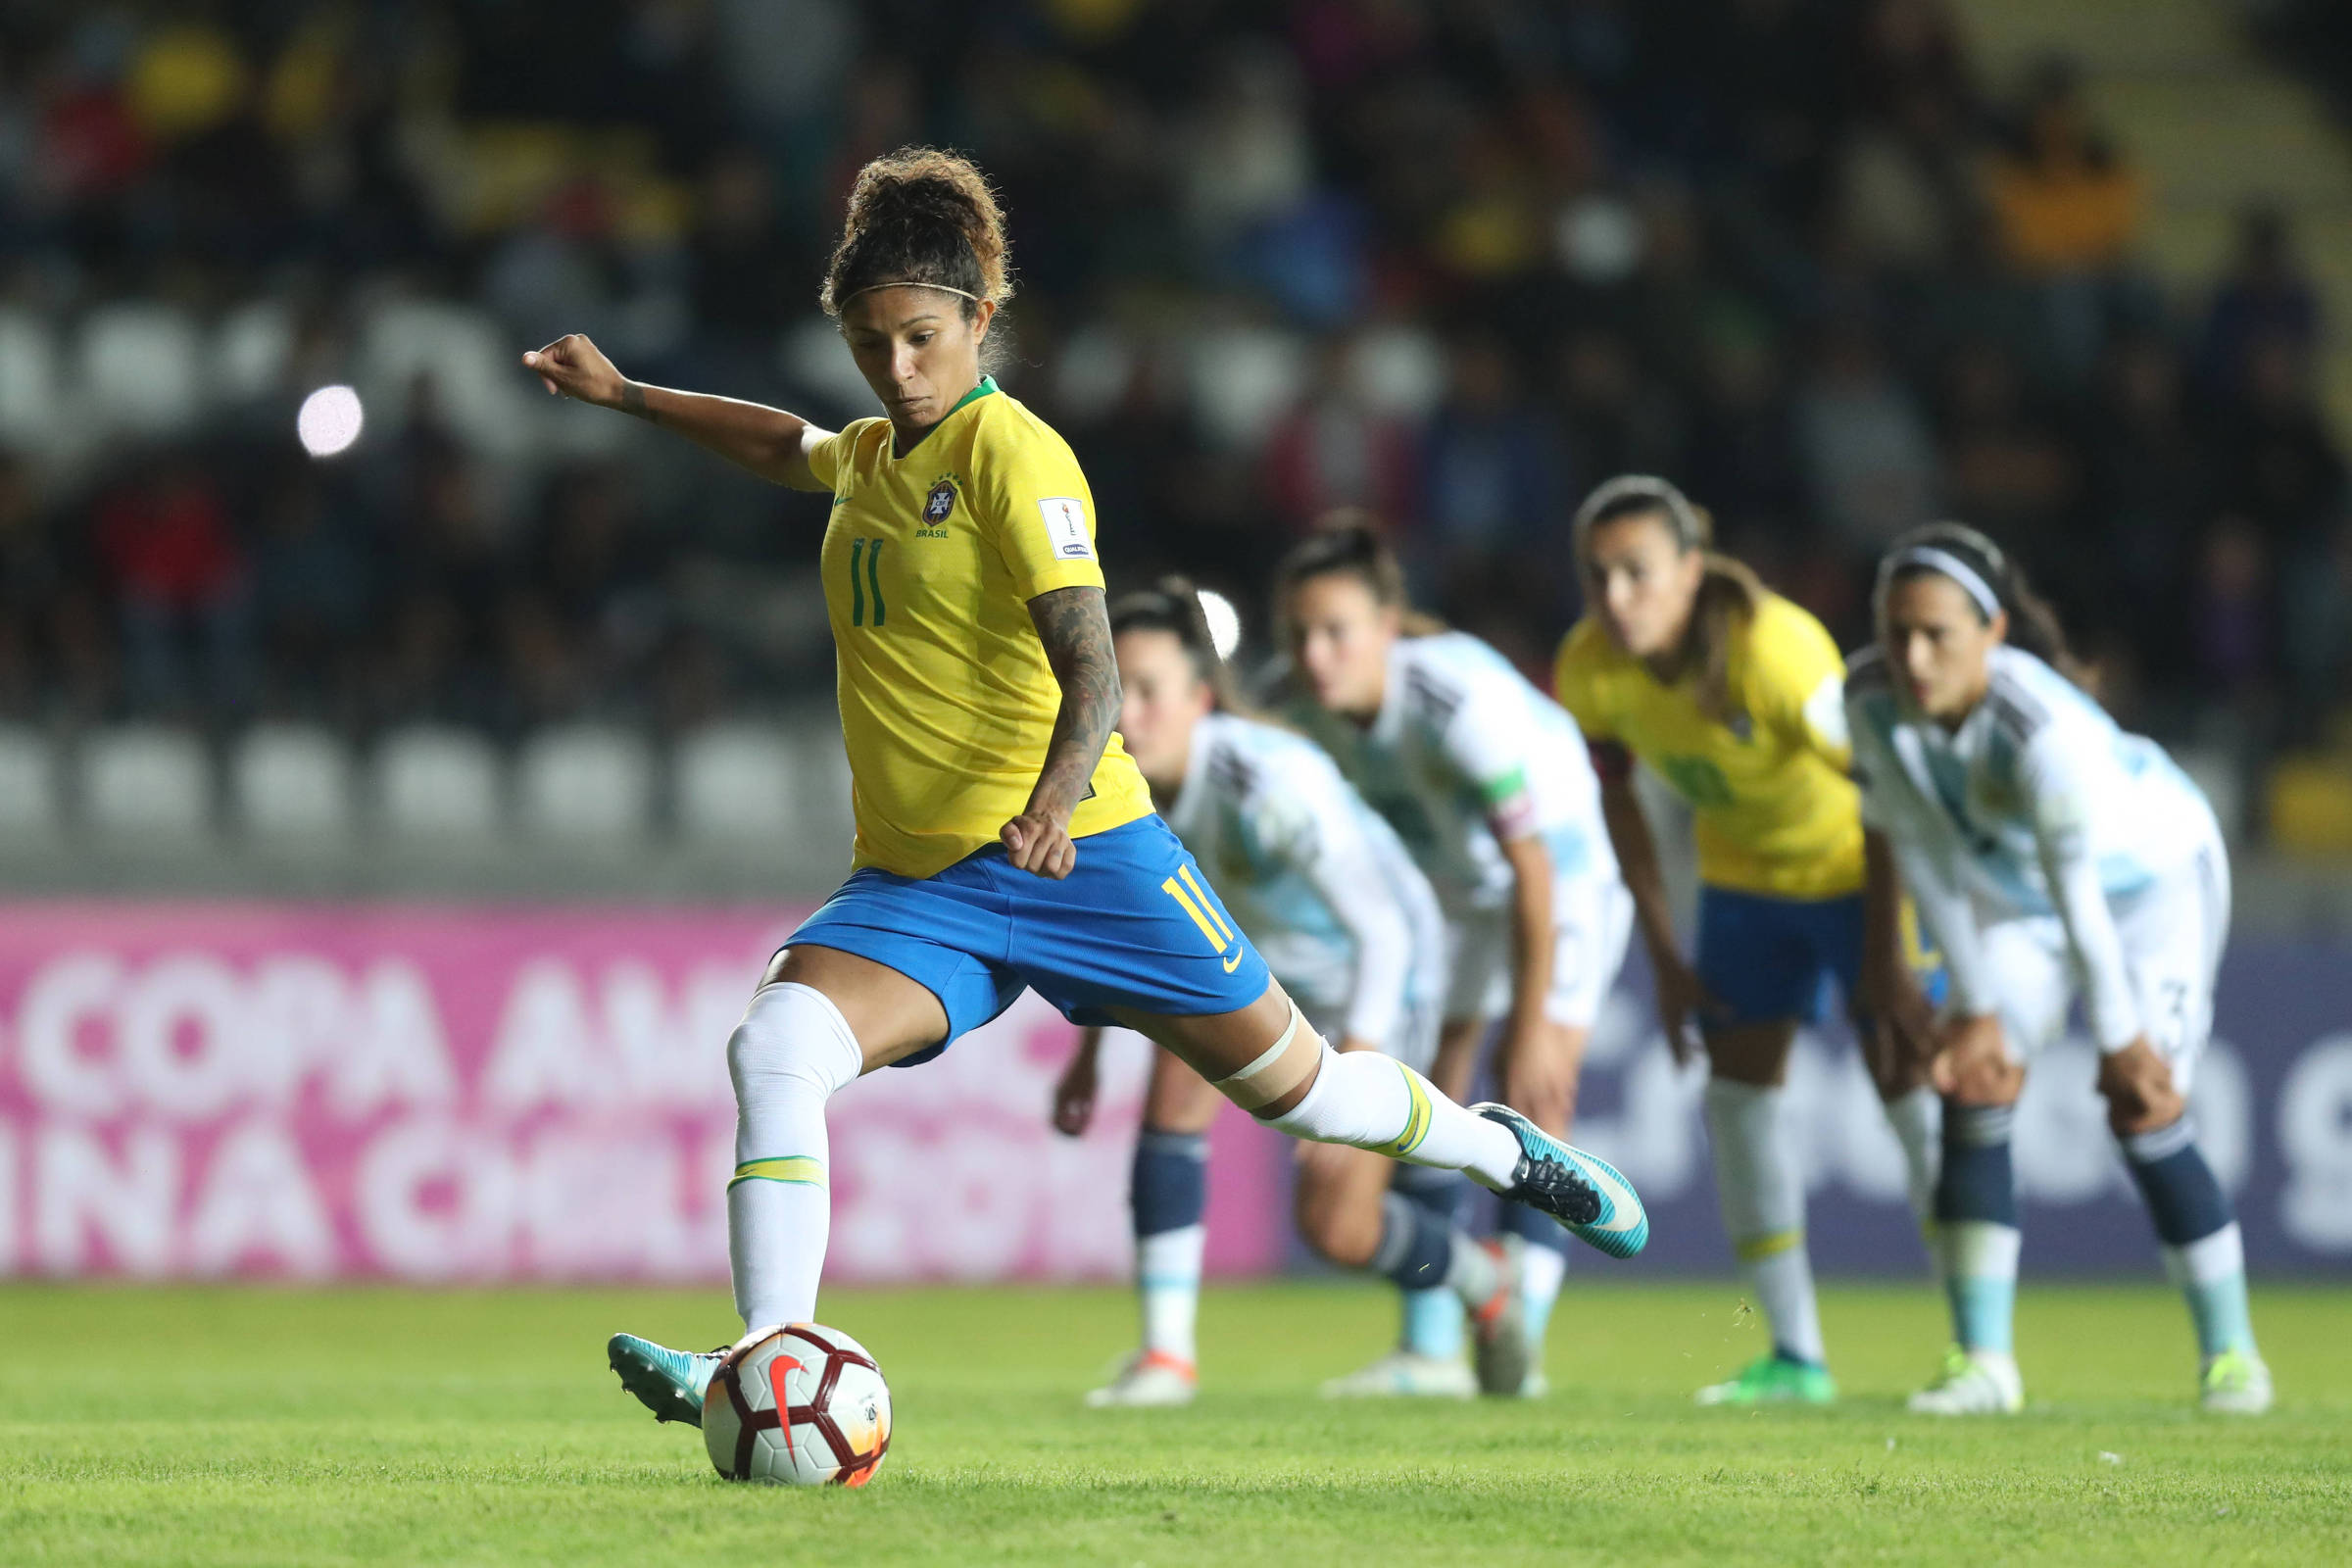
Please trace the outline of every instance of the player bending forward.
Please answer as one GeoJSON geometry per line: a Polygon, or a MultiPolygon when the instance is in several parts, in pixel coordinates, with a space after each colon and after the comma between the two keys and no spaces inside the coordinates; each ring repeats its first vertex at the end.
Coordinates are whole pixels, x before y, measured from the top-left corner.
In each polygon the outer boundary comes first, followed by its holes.
{"type": "MultiPolygon", "coordinates": [[[[1468,1091],[1481,1042],[1497,1015],[1503,1019],[1496,1066],[1504,1100],[1562,1137],[1571,1121],[1586,1039],[1626,951],[1632,909],[1600,816],[1597,786],[1576,722],[1479,639],[1456,632],[1408,633],[1402,572],[1391,550],[1365,526],[1328,528],[1298,548],[1282,566],[1277,587],[1301,698],[1291,710],[1371,807],[1390,821],[1435,889],[1447,922],[1448,978],[1435,1079],[1453,1094],[1468,1091]]],[[[1458,1310],[1409,1322],[1407,1347],[1340,1393],[1446,1392],[1460,1331],[1458,1310]]],[[[1504,1214],[1528,1244],[1522,1261],[1532,1366],[1524,1392],[1544,1391],[1540,1348],[1567,1263],[1554,1230],[1504,1214]]],[[[1425,1200],[1449,1202],[1458,1185],[1425,1200]]]]}
{"type": "Polygon", "coordinates": [[[1729,1380],[1698,1391],[1700,1403],[1827,1402],[1834,1398],[1805,1243],[1803,1173],[1782,1102],[1795,1029],[1816,1017],[1827,978],[1839,981],[1906,1157],[1913,1206],[1926,1223],[1936,1179],[1937,1102],[1924,1078],[1928,1006],[1898,943],[1866,954],[1865,898],[1896,898],[1883,852],[1868,858],[1855,789],[1849,776],[1838,648],[1811,613],[1765,589],[1741,564],[1710,551],[1705,517],[1667,480],[1631,474],[1603,483],[1579,508],[1573,541],[1590,610],[1561,642],[1556,692],[1591,741],[1609,831],[1636,904],[1656,980],[1661,1027],[1679,1062],[1690,1054],[1686,1022],[1695,1024],[1710,1065],[1704,1106],[1725,1226],[1772,1335],[1773,1349],[1729,1380]],[[1693,809],[1700,883],[1695,962],[1686,961],[1678,946],[1650,832],[1633,789],[1634,757],[1663,777],[1693,809]],[[1882,1030],[1909,1037],[1901,1051],[1882,1030]]]}
{"type": "Polygon", "coordinates": [[[2222,836],[2204,796],[2154,743],[2126,733],[2065,675],[2067,657],[2055,620],[1991,540],[1956,524],[1936,524],[1903,538],[1881,564],[1876,602],[1880,647],[1853,658],[1844,688],[1866,818],[1887,837],[1902,877],[1944,955],[1951,995],[1933,1072],[1944,1098],[1944,1152],[1936,1203],[1956,1343],[1939,1377],[1910,1398],[1913,1411],[1953,1415],[2017,1412],[2024,1400],[2011,1331],[2020,1242],[2010,1152],[2012,1116],[2032,1054],[2059,1038],[2076,986],[2101,1056],[2096,1086],[2161,1242],[2167,1272],[2184,1290],[2201,1353],[2200,1396],[2207,1409],[2256,1414],[2270,1407],[2273,1387],[2250,1329],[2240,1231],[2199,1148],[2183,1098],[2211,1028],[2214,981],[2230,919],[2230,878],[2222,836]]]}
{"type": "MultiPolygon", "coordinates": [[[[830,434],[773,408],[632,383],[576,334],[523,357],[551,390],[668,426],[766,479],[834,495],[820,561],[858,823],[851,878],[773,959],[726,1049],[738,1107],[737,1167],[727,1195],[735,1304],[752,1330],[812,1316],[828,1233],[826,1101],[865,1070],[928,1059],[1033,987],[1076,1022],[1131,1026],[1168,1048],[1258,1119],[1299,1138],[1370,1148],[1471,1176],[1624,1255],[1644,1240],[1647,1224],[1624,1180],[1500,1105],[1464,1109],[1403,1064],[1373,1053],[1335,1054],[1302,1018],[1152,807],[1144,780],[1112,733],[1120,703],[1088,486],[1065,443],[982,372],[981,354],[995,311],[1010,295],[1003,217],[979,171],[959,157],[910,148],[861,170],[821,297],[886,414],[830,434]]],[[[695,1421],[717,1355],[686,1353],[619,1334],[609,1353],[625,1386],[663,1419],[695,1421]]]]}
{"type": "MultiPolygon", "coordinates": [[[[1171,578],[1156,589],[1120,598],[1109,610],[1124,702],[1119,732],[1174,832],[1197,860],[1214,870],[1229,906],[1284,987],[1343,1052],[1379,1050],[1425,1073],[1435,1054],[1445,931],[1435,897],[1393,831],[1341,778],[1327,756],[1304,738],[1241,711],[1190,583],[1171,578]]],[[[1456,1320],[1465,1306],[1477,1328],[1477,1388],[1517,1395],[1528,1371],[1516,1239],[1480,1245],[1441,1213],[1389,1191],[1398,1165],[1363,1149],[1302,1145],[1297,1202],[1300,1231],[1320,1255],[1341,1266],[1382,1272],[1407,1293],[1434,1291],[1456,1320]]],[[[1195,1327],[1204,1237],[1206,1135],[1221,1100],[1199,1075],[1166,1052],[1155,1054],[1133,1165],[1132,1190],[1144,1345],[1115,1380],[1088,1396],[1096,1406],[1187,1403],[1196,1390],[1195,1327]]],[[[1082,1133],[1093,1112],[1101,1031],[1089,1029],[1055,1092],[1054,1124],[1067,1134],[1082,1133]]],[[[1457,1394],[1473,1393],[1472,1371],[1454,1360],[1457,1394]]]]}

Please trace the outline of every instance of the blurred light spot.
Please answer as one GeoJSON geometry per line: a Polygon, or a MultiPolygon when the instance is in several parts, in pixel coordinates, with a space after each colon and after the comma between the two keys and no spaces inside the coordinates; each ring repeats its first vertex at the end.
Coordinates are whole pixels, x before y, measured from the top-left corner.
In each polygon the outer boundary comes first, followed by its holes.
{"type": "Polygon", "coordinates": [[[346,451],[358,438],[364,425],[364,411],[360,398],[350,386],[337,384],[322,387],[310,394],[302,404],[297,416],[297,434],[305,450],[315,458],[329,458],[346,451]]]}
{"type": "Polygon", "coordinates": [[[1229,599],[1212,589],[1199,589],[1198,595],[1204,621],[1219,659],[1230,660],[1241,641],[1242,624],[1238,611],[1229,599]]]}

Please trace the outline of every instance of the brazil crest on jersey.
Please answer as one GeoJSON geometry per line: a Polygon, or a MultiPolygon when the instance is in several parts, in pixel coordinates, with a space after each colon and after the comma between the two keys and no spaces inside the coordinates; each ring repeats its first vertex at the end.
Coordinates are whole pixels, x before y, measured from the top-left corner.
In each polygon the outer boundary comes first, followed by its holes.
{"type": "MultiPolygon", "coordinates": [[[[809,452],[810,466],[835,497],[821,556],[825,602],[837,650],[839,706],[855,794],[856,864],[922,879],[998,841],[1001,827],[1024,808],[1045,759],[1061,696],[1027,610],[1027,601],[1065,586],[1102,586],[1091,494],[1066,442],[987,378],[905,454],[896,454],[887,418],[858,419],[809,452]]],[[[1150,813],[1149,789],[1114,733],[1068,826],[1073,838],[1100,833],[1150,813]]]]}

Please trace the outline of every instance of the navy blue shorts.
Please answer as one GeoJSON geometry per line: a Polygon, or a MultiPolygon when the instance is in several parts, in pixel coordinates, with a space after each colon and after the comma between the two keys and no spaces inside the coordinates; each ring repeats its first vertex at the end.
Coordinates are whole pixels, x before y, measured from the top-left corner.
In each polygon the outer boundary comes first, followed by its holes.
{"type": "Polygon", "coordinates": [[[983,849],[929,878],[913,879],[869,866],[858,870],[792,935],[786,946],[818,946],[853,953],[897,970],[933,991],[949,1017],[948,1039],[894,1064],[906,1067],[931,1058],[960,1035],[998,1016],[1028,987],[1078,1024],[1110,1024],[1112,1007],[1172,1016],[1236,1011],[1255,1002],[1271,983],[1269,971],[1172,831],[1154,814],[1076,841],[1076,868],[1059,881],[1012,868],[1002,846],[983,849]]]}
{"type": "MultiPolygon", "coordinates": [[[[1695,969],[1704,987],[1729,1012],[1716,1021],[1733,1026],[1788,1020],[1816,1024],[1826,1015],[1832,982],[1849,1000],[1855,995],[1863,948],[1865,900],[1861,893],[1826,899],[1791,899],[1737,891],[1701,884],[1695,969]]],[[[1902,917],[1905,955],[1933,1001],[1940,1001],[1944,985],[1938,957],[1922,942],[1914,912],[1906,900],[1902,917]]]]}

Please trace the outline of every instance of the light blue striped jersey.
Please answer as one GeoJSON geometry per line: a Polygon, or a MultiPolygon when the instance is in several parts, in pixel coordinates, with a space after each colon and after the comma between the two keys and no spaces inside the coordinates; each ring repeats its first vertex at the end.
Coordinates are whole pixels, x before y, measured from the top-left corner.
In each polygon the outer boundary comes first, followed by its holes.
{"type": "Polygon", "coordinates": [[[1343,774],[1393,826],[1432,884],[1448,917],[1504,906],[1513,879],[1497,836],[1542,836],[1558,876],[1617,879],[1617,863],[1600,815],[1598,785],[1582,733],[1565,710],[1540,692],[1493,647],[1462,632],[1397,639],[1391,653],[1383,706],[1367,727],[1303,701],[1291,710],[1304,731],[1330,752],[1343,774]]]}
{"type": "Polygon", "coordinates": [[[1866,824],[1916,845],[1958,873],[1955,886],[2008,913],[2055,913],[2044,851],[2064,860],[2087,855],[2108,900],[2126,899],[2184,865],[2213,839],[2211,808],[2200,790],[2154,741],[2122,730],[2097,703],[2045,662],[2021,649],[1994,648],[1985,697],[1955,730],[1907,711],[1880,650],[1866,649],[1849,660],[1845,698],[1866,824]]]}

